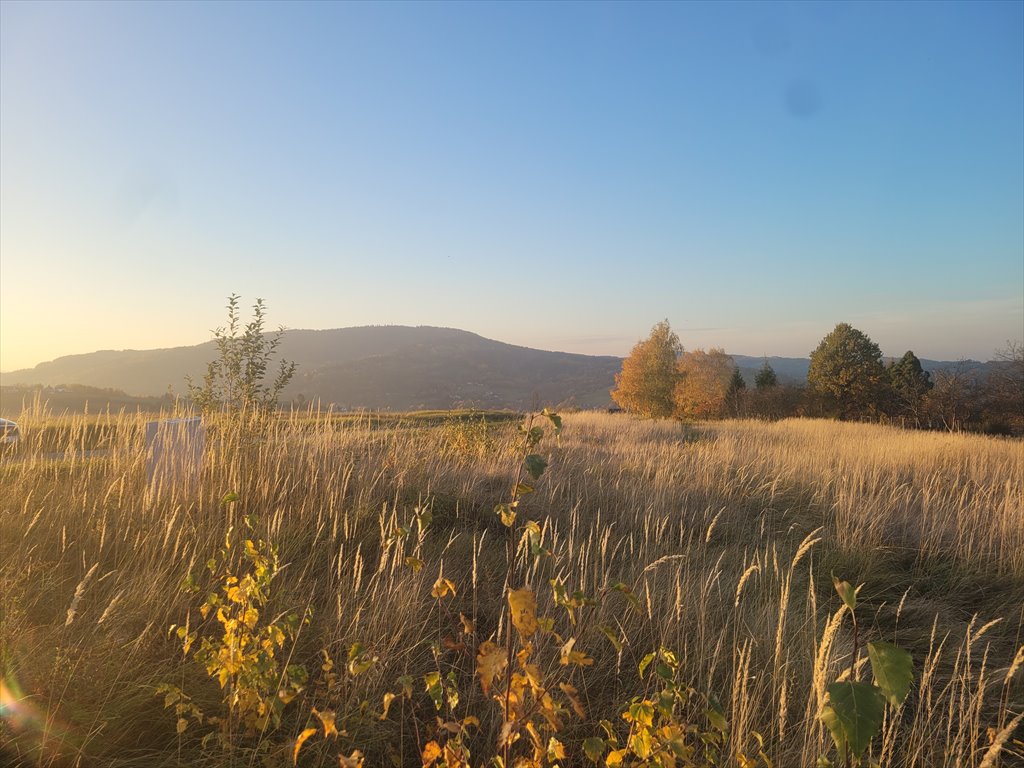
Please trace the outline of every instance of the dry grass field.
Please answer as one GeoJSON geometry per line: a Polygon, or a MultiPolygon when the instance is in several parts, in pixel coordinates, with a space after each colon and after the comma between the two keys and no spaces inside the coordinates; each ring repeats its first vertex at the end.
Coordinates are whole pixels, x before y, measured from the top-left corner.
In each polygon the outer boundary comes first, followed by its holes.
{"type": "MultiPolygon", "coordinates": [[[[502,644],[508,538],[494,507],[507,499],[516,477],[515,422],[334,419],[312,413],[285,418],[259,431],[210,430],[199,487],[147,487],[141,416],[51,417],[37,409],[19,417],[27,439],[19,455],[0,460],[0,661],[3,677],[0,760],[23,766],[159,766],[292,764],[294,744],[317,712],[334,711],[339,735],[311,737],[298,755],[299,765],[339,765],[338,755],[362,751],[367,766],[418,765],[436,714],[423,678],[440,668],[460,694],[449,715],[479,718],[465,740],[474,765],[490,764],[503,717],[474,674],[475,653],[488,638],[502,644]],[[306,687],[284,708],[280,724],[228,749],[202,737],[218,727],[190,721],[181,733],[157,686],[176,685],[207,715],[222,708],[223,691],[170,628],[187,624],[199,642],[221,630],[200,605],[216,585],[206,565],[248,515],[253,537],[276,546],[279,563],[262,616],[307,616],[278,654],[311,671],[306,687]],[[412,522],[417,508],[431,510],[429,529],[396,546],[395,530],[412,522]],[[413,677],[413,691],[382,717],[384,697],[404,674],[413,677]],[[450,580],[456,594],[431,595],[440,577],[450,580]],[[322,650],[338,661],[337,681],[324,667],[322,650]],[[474,626],[459,640],[460,613],[474,626]],[[30,440],[46,427],[49,445],[30,440]]],[[[584,740],[602,734],[601,719],[620,729],[622,708],[649,686],[636,669],[645,655],[663,646],[676,654],[677,678],[702,696],[716,696],[728,725],[720,764],[803,768],[836,751],[818,717],[826,685],[849,667],[853,641],[831,574],[860,586],[857,611],[861,634],[895,643],[913,653],[915,674],[908,700],[888,714],[870,756],[880,766],[951,767],[1024,765],[1019,720],[1024,704],[1024,450],[1020,441],[811,420],[722,422],[688,426],[605,414],[567,414],[559,443],[549,435],[538,447],[550,466],[519,507],[519,521],[536,520],[545,557],[518,556],[511,587],[530,586],[557,633],[573,633],[594,664],[565,671],[586,715],[562,718],[560,765],[585,765],[584,740]],[[553,599],[552,578],[603,601],[575,625],[553,599]]],[[[705,729],[705,706],[696,704],[679,716],[705,729]]]]}

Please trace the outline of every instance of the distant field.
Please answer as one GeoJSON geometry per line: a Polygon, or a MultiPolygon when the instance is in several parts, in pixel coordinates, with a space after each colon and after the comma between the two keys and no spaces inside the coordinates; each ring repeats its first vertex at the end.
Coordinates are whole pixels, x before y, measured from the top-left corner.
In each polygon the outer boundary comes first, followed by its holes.
{"type": "MultiPolygon", "coordinates": [[[[307,412],[242,429],[211,425],[199,486],[148,488],[142,438],[145,415],[53,417],[32,410],[18,417],[27,437],[19,455],[0,459],[0,657],[3,674],[0,762],[29,766],[292,765],[299,736],[298,765],[328,766],[359,749],[367,766],[421,766],[425,745],[454,737],[438,724],[477,718],[463,738],[475,767],[497,754],[502,707],[483,694],[474,661],[492,639],[502,651],[510,628],[501,620],[510,541],[494,510],[516,481],[517,414],[498,412],[330,415],[307,412]],[[251,539],[276,546],[280,564],[253,627],[295,612],[300,628],[278,653],[310,672],[302,691],[252,736],[240,722],[209,722],[210,715],[226,717],[225,692],[192,655],[203,639],[221,636],[215,608],[203,618],[201,605],[218,584],[205,566],[244,526],[251,519],[251,539]],[[205,716],[201,724],[186,711],[182,731],[165,683],[178,687],[205,716]],[[198,634],[187,656],[172,624],[198,634]],[[314,711],[334,713],[338,736],[331,735],[314,711]],[[383,718],[386,693],[398,694],[383,718]]],[[[716,764],[789,767],[815,766],[820,755],[836,753],[818,717],[825,685],[850,666],[851,624],[833,621],[840,606],[830,575],[862,585],[857,612],[862,632],[911,650],[916,668],[910,695],[871,745],[871,758],[883,766],[982,766],[994,738],[1005,742],[998,766],[1022,765],[1024,736],[1008,727],[1024,707],[1024,450],[1020,441],[811,420],[684,425],[596,413],[567,414],[559,443],[549,433],[537,449],[550,465],[518,508],[514,539],[527,518],[539,523],[538,534],[516,558],[510,588],[530,587],[553,636],[574,637],[593,665],[559,665],[558,648],[537,641],[536,657],[554,653],[540,672],[575,689],[582,717],[562,688],[533,689],[560,701],[557,736],[565,757],[545,739],[545,764],[586,765],[585,744],[612,731],[624,744],[635,732],[620,715],[630,699],[650,692],[637,667],[648,652],[670,648],[679,664],[674,679],[694,692],[677,717],[707,733],[711,697],[721,703],[722,744],[716,764]],[[602,603],[569,612],[555,601],[551,579],[602,603]]],[[[237,543],[225,557],[237,575],[248,567],[237,543]]],[[[531,736],[525,731],[510,753],[532,756],[531,736]]],[[[689,764],[711,766],[704,743],[689,764]]]]}

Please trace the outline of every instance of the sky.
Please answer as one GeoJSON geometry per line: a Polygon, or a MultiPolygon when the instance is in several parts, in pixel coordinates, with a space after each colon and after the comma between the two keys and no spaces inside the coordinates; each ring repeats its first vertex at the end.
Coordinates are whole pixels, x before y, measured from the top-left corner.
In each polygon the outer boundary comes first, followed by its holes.
{"type": "Polygon", "coordinates": [[[19,369],[69,353],[200,344],[225,320],[225,296],[266,300],[270,324],[304,329],[386,324],[452,326],[508,342],[552,350],[622,355],[666,317],[687,348],[718,346],[737,354],[806,356],[837,322],[851,322],[893,356],[911,348],[923,359],[988,359],[1009,340],[1024,340],[1024,3],[286,3],[65,3],[4,1],[0,5],[0,370],[19,369]]]}

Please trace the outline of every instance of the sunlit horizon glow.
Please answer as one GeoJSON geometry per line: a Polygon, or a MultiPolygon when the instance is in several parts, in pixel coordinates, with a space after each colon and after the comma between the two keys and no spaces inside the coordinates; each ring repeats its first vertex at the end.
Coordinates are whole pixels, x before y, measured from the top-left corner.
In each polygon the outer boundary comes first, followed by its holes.
{"type": "Polygon", "coordinates": [[[569,352],[623,355],[665,317],[687,348],[719,346],[734,354],[804,357],[837,322],[850,322],[873,338],[890,357],[911,349],[924,359],[988,359],[1024,328],[1024,3],[446,4],[4,3],[0,5],[0,372],[99,349],[149,349],[202,343],[223,320],[226,295],[266,299],[270,322],[298,329],[403,324],[455,327],[508,343],[569,352]]]}

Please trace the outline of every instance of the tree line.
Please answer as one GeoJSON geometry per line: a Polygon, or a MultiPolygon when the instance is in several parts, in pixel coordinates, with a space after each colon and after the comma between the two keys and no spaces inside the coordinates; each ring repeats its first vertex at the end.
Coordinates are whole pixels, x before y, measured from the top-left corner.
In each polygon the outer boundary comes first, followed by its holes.
{"type": "Polygon", "coordinates": [[[807,381],[799,385],[782,383],[766,359],[750,387],[730,356],[721,348],[685,350],[666,319],[655,325],[648,338],[637,343],[616,376],[612,398],[621,409],[645,418],[709,419],[735,417],[775,419],[802,416],[879,421],[919,428],[980,431],[997,434],[1024,434],[1024,345],[1010,341],[982,371],[961,362],[932,374],[925,370],[912,350],[886,364],[879,346],[861,331],[844,322],[836,325],[811,353],[807,381]]]}

